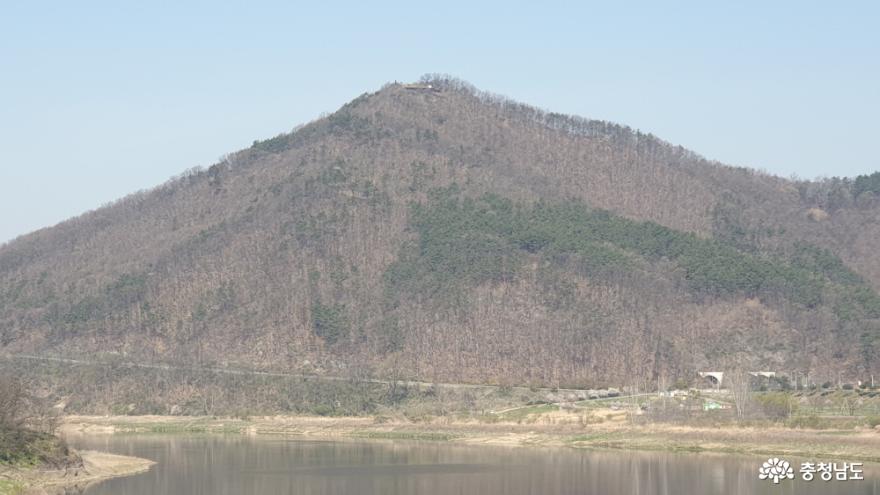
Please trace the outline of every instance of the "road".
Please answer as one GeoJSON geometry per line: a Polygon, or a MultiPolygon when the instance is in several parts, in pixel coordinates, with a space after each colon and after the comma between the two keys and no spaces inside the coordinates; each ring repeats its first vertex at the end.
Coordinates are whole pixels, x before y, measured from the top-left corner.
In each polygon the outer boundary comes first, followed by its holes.
{"type": "MultiPolygon", "coordinates": [[[[232,375],[262,376],[286,378],[324,380],[331,381],[352,381],[356,379],[348,377],[263,371],[244,370],[228,368],[206,367],[178,366],[167,364],[155,364],[131,362],[117,362],[111,363],[102,361],[21,354],[1,356],[13,360],[25,360],[47,362],[56,362],[74,365],[95,366],[118,366],[167,371],[185,371],[208,372],[232,375]]],[[[502,387],[497,385],[457,383],[440,383],[406,380],[388,380],[372,378],[359,378],[358,382],[388,385],[400,385],[423,388],[433,387],[455,389],[497,389],[502,387]]],[[[566,393],[585,394],[591,391],[586,389],[550,388],[535,388],[516,386],[510,388],[516,391],[537,391],[551,393],[566,393]]]]}

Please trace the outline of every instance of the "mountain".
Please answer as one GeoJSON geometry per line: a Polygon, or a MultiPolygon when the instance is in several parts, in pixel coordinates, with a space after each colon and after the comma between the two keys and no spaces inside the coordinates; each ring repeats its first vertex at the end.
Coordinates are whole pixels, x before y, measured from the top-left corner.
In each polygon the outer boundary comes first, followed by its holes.
{"type": "Polygon", "coordinates": [[[625,126],[546,112],[481,91],[445,76],[428,76],[419,84],[391,84],[355,99],[333,114],[232,154],[205,170],[191,170],[152,190],[136,193],[97,210],[15,239],[0,248],[0,352],[91,359],[117,355],[141,363],[176,363],[347,376],[351,373],[431,381],[546,385],[601,386],[692,379],[696,371],[738,367],[810,374],[813,379],[857,379],[880,373],[880,256],[880,175],[803,182],[724,165],[625,126]]]}

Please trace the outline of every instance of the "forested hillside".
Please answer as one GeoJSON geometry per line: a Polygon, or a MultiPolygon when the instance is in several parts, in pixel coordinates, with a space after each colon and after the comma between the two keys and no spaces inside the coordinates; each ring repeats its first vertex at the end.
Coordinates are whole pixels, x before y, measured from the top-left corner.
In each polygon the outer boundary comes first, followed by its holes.
{"type": "Polygon", "coordinates": [[[418,85],[391,84],[351,101],[333,114],[231,154],[206,170],[194,169],[161,185],[50,228],[28,234],[0,247],[0,353],[98,358],[117,356],[134,361],[457,382],[600,387],[690,379],[695,371],[730,367],[808,373],[816,380],[880,376],[880,256],[880,175],[802,182],[716,163],[654,137],[616,124],[549,113],[477,90],[455,79],[432,75],[418,85]]]}

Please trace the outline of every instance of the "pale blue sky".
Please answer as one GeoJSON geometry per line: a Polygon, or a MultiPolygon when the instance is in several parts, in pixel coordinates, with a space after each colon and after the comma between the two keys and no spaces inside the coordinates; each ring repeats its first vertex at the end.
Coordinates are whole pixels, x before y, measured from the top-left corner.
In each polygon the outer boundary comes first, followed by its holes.
{"type": "Polygon", "coordinates": [[[624,123],[723,162],[807,177],[860,174],[880,169],[877,153],[880,107],[880,10],[879,2],[665,2],[580,2],[569,4],[494,2],[413,1],[396,3],[358,2],[136,2],[52,2],[8,0],[0,9],[0,242],[62,220],[139,189],[151,187],[192,166],[212,164],[222,154],[288,130],[390,80],[413,81],[426,72],[450,73],[485,89],[551,110],[624,123]]]}

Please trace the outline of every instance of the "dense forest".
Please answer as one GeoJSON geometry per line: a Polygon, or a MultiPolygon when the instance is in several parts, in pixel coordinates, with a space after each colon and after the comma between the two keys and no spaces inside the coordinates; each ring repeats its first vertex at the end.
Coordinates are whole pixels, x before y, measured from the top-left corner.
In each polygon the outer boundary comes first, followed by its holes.
{"type": "Polygon", "coordinates": [[[450,77],[431,75],[419,85],[392,84],[359,97],[332,114],[226,156],[207,169],[192,169],[154,189],[139,192],[86,214],[21,237],[0,247],[0,353],[281,371],[334,376],[366,376],[429,381],[590,387],[635,385],[644,388],[679,379],[692,380],[696,371],[734,366],[808,375],[815,381],[880,377],[880,256],[880,172],[851,179],[795,180],[716,163],[645,133],[611,123],[550,113],[485,92],[450,77]]]}

